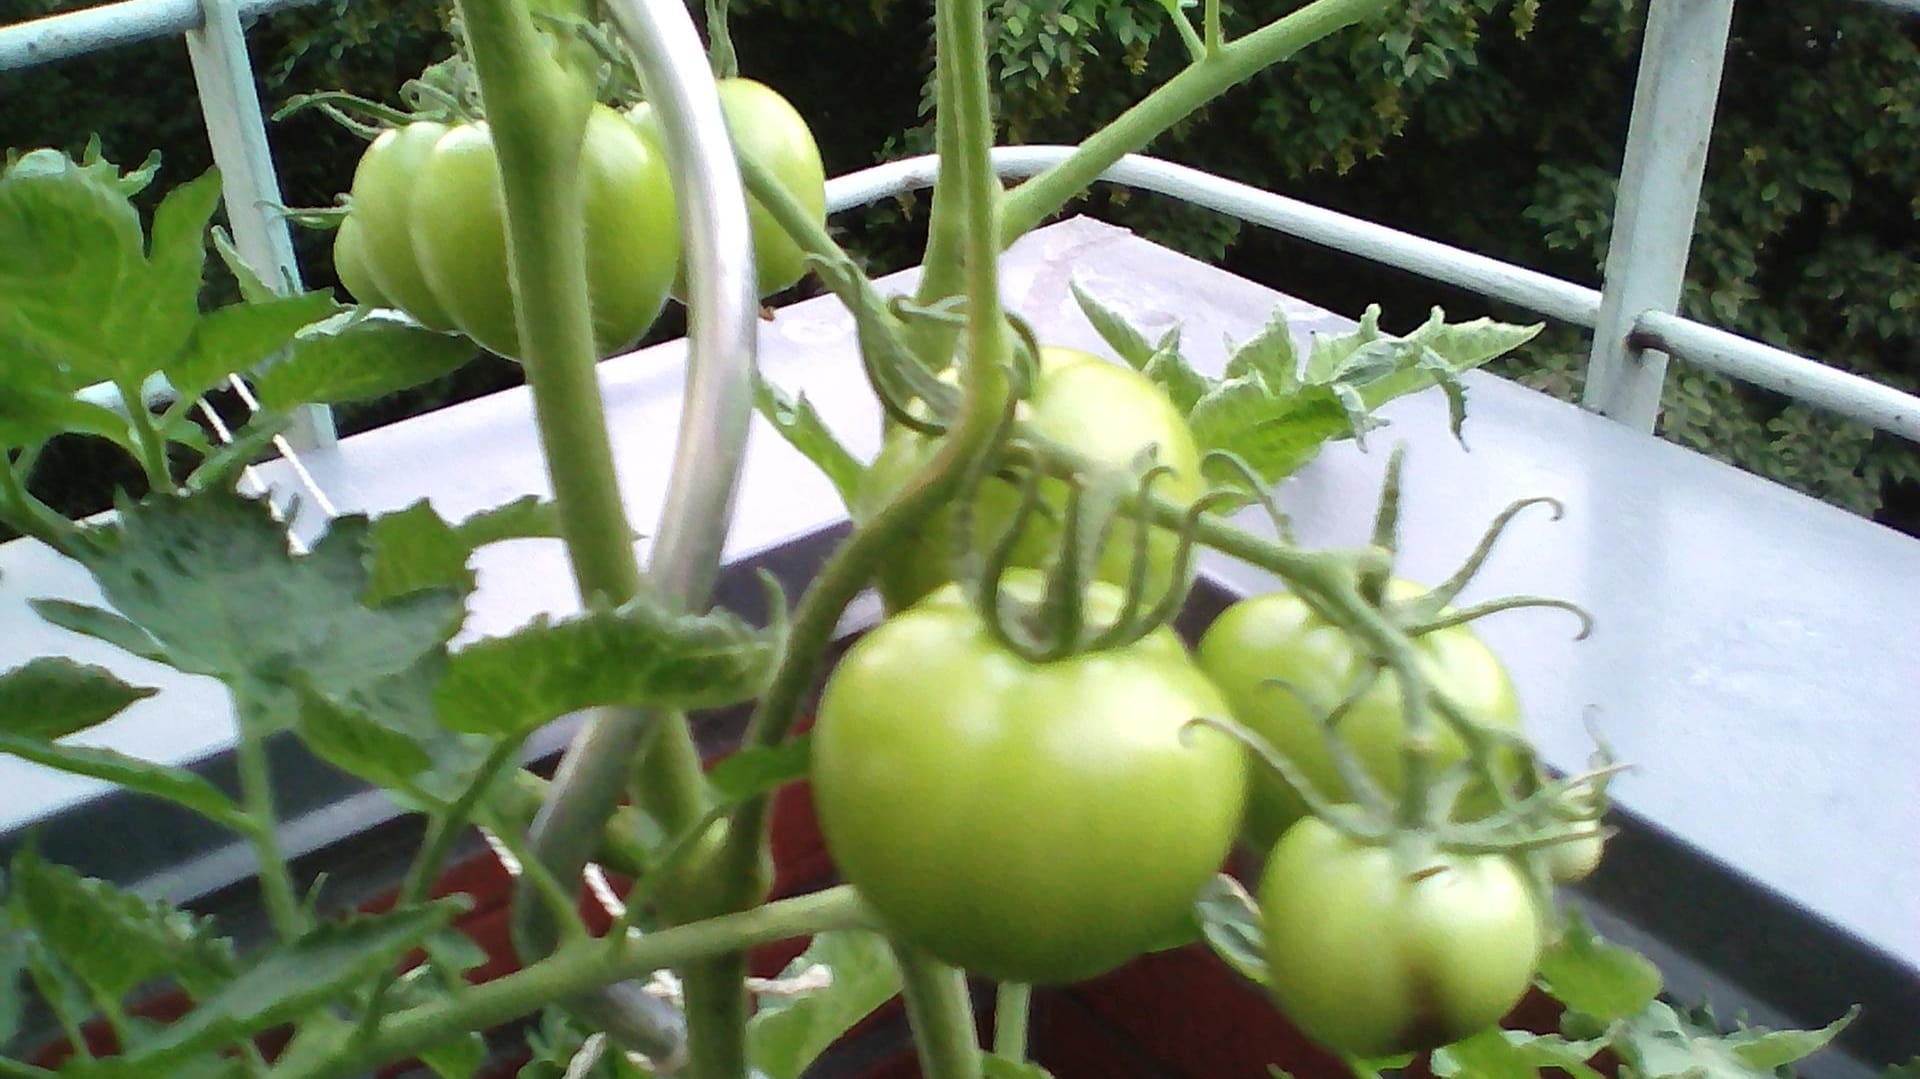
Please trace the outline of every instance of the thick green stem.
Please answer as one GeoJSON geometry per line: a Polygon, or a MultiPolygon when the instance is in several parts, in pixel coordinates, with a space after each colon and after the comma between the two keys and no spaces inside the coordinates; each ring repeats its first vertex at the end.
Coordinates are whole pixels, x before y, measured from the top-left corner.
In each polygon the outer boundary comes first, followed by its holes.
{"type": "Polygon", "coordinates": [[[578,162],[591,98],[590,89],[555,60],[525,9],[512,0],[461,0],[460,7],[472,47],[474,65],[498,154],[508,217],[508,242],[523,357],[563,535],[583,599],[620,602],[638,592],[642,581],[615,472],[613,453],[596,376],[593,334],[586,290],[586,259],[578,162]]]}
{"type": "Polygon", "coordinates": [[[246,698],[236,694],[238,739],[235,751],[243,806],[254,825],[250,837],[259,866],[258,876],[269,919],[276,935],[283,941],[295,940],[307,930],[308,916],[298,901],[291,874],[279,844],[277,812],[272,802],[272,782],[263,734],[267,721],[246,698]]]}
{"type": "MultiPolygon", "coordinates": [[[[915,301],[927,307],[961,292],[962,256],[969,223],[961,196],[959,118],[953,98],[958,80],[950,54],[945,48],[936,50],[935,75],[936,111],[934,144],[939,163],[932,194],[928,239],[915,301]]],[[[955,332],[949,327],[929,322],[907,328],[908,345],[923,363],[935,370],[945,369],[951,356],[955,332]]]]}
{"type": "Polygon", "coordinates": [[[142,395],[138,381],[115,383],[126,407],[130,430],[134,438],[137,457],[141,465],[151,491],[157,495],[174,491],[175,484],[167,458],[167,445],[155,427],[142,395]]]}
{"type": "Polygon", "coordinates": [[[548,958],[505,977],[469,988],[462,993],[386,1017],[371,1038],[335,1053],[310,1053],[294,1066],[275,1069],[273,1079],[341,1079],[365,1073],[454,1036],[507,1023],[555,1002],[619,981],[646,976],[659,969],[687,964],[710,955],[739,951],[761,944],[837,929],[871,929],[877,924],[873,915],[853,889],[843,886],[747,911],[661,930],[631,941],[587,940],[567,945],[548,958]]]}
{"type": "Polygon", "coordinates": [[[1031,998],[1031,987],[1025,983],[1003,982],[997,988],[995,1008],[993,1051],[995,1055],[1016,1062],[1023,1061],[1026,1056],[1031,998]]]}
{"type": "Polygon", "coordinates": [[[405,907],[423,901],[427,896],[441,866],[498,773],[512,762],[521,745],[519,740],[503,740],[495,746],[459,798],[444,811],[434,815],[421,848],[404,879],[396,901],[396,906],[405,907]]]}
{"type": "Polygon", "coordinates": [[[740,1035],[750,1015],[750,1001],[745,988],[748,966],[745,951],[734,951],[680,966],[687,1027],[689,1066],[683,1074],[689,1079],[745,1079],[750,1074],[745,1039],[740,1035]]]}
{"type": "Polygon", "coordinates": [[[25,469],[0,456],[0,520],[24,535],[31,536],[55,550],[70,557],[74,555],[77,529],[71,522],[29,492],[24,481],[25,469]]]}
{"type": "Polygon", "coordinates": [[[1127,154],[1141,150],[1155,138],[1233,86],[1328,35],[1384,10],[1392,0],[1318,0],[1232,43],[1208,42],[1208,54],[1081,143],[1068,158],[1024,183],[1008,196],[999,234],[1002,245],[1009,244],[1083,192],[1107,169],[1127,154]]]}
{"type": "MultiPolygon", "coordinates": [[[[496,141],[509,220],[509,242],[523,354],[561,525],[582,599],[622,602],[639,592],[642,581],[616,476],[609,434],[596,376],[593,336],[586,288],[586,263],[578,159],[592,93],[587,82],[553,59],[525,9],[513,0],[460,0],[482,97],[496,141]]],[[[697,814],[705,784],[685,717],[662,714],[645,721],[661,724],[643,765],[649,780],[636,794],[655,818],[671,821],[697,814]]],[[[712,1053],[725,1037],[740,1042],[745,1030],[736,1022],[730,1031],[711,1031],[705,1041],[712,1053]]],[[[611,803],[594,811],[612,813],[611,803]]]]}
{"type": "Polygon", "coordinates": [[[920,1061],[923,1079],[982,1079],[982,1065],[970,998],[964,973],[896,941],[894,950],[903,975],[903,994],[920,1061]]]}

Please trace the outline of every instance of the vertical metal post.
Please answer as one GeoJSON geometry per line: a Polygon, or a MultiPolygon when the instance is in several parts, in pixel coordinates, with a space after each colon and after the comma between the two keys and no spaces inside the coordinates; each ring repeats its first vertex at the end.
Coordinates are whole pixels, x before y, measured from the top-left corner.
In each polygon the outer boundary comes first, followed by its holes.
{"type": "Polygon", "coordinates": [[[1646,311],[1674,312],[1678,306],[1697,210],[1730,27],[1733,0],[1652,0],[1645,32],[1624,161],[1618,186],[1602,296],[1583,400],[1586,407],[1641,430],[1651,431],[1658,415],[1667,359],[1664,353],[1636,348],[1630,339],[1635,322],[1646,311]]]}
{"type": "MultiPolygon", "coordinates": [[[[238,251],[264,278],[285,292],[302,287],[287,225],[275,208],[282,203],[276,170],[266,135],[265,121],[236,0],[201,0],[202,26],[187,31],[185,36],[213,155],[222,176],[224,201],[238,251]]],[[[318,406],[301,410],[286,437],[294,447],[304,449],[331,444],[336,438],[330,411],[318,406]]]]}

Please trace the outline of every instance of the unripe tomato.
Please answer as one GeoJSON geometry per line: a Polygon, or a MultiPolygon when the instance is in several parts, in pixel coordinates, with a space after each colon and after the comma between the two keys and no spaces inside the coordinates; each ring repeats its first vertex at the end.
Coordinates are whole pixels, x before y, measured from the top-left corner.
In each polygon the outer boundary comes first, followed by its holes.
{"type": "MultiPolygon", "coordinates": [[[[1200,665],[1222,690],[1237,719],[1293,763],[1320,793],[1336,803],[1352,799],[1328,748],[1323,716],[1356,689],[1371,660],[1346,632],[1324,621],[1293,593],[1279,592],[1246,598],[1227,609],[1204,634],[1196,654],[1200,665]]],[[[1512,683],[1497,657],[1464,625],[1424,633],[1413,640],[1421,668],[1431,685],[1482,724],[1508,731],[1520,729],[1520,707],[1512,683]]],[[[1339,721],[1339,736],[1369,776],[1391,796],[1403,790],[1405,715],[1397,680],[1385,672],[1339,721]]],[[[1270,769],[1258,766],[1248,810],[1247,843],[1264,850],[1308,811],[1305,802],[1270,769]]],[[[1435,771],[1464,760],[1467,750],[1449,723],[1430,711],[1427,725],[1435,743],[1435,771]]],[[[1406,600],[1424,591],[1419,585],[1397,579],[1388,586],[1389,598],[1406,600]]],[[[1492,807],[1485,792],[1466,807],[1492,807]]]]}
{"type": "Polygon", "coordinates": [[[1282,1011],[1307,1035],[1331,1049],[1353,1056],[1379,1057],[1443,1046],[1499,1022],[1518,1002],[1532,981],[1541,948],[1539,919],[1522,877],[1509,860],[1496,856],[1435,853],[1408,862],[1395,848],[1360,846],[1315,817],[1295,824],[1273,849],[1259,890],[1271,989],[1282,1011]]]}
{"type": "Polygon", "coordinates": [[[341,284],[358,304],[376,307],[391,306],[392,302],[380,292],[367,263],[359,231],[361,227],[357,218],[350,213],[339,225],[334,238],[333,258],[336,274],[341,284]]]}
{"type": "MultiPolygon", "coordinates": [[[[1181,413],[1155,384],[1137,371],[1076,350],[1049,346],[1041,348],[1039,374],[1031,398],[1020,405],[1022,418],[1041,434],[1098,464],[1131,471],[1142,452],[1152,446],[1159,461],[1174,472],[1154,485],[1156,494],[1187,503],[1204,493],[1200,451],[1181,413]]],[[[911,541],[883,567],[878,585],[890,609],[901,609],[954,577],[951,510],[932,514],[911,541]]],[[[938,451],[936,442],[903,427],[890,430],[863,483],[855,516],[868,514],[897,491],[938,451]]],[[[1040,485],[1050,519],[1037,513],[1022,532],[1013,553],[1013,566],[1040,567],[1055,557],[1068,496],[1064,484],[1049,479],[1040,485]]],[[[1004,479],[984,481],[972,509],[977,543],[990,546],[1014,522],[1020,502],[1020,488],[1004,479]]],[[[1130,518],[1117,520],[1103,547],[1097,569],[1097,578],[1120,585],[1130,580],[1137,532],[1130,518]]],[[[1156,599],[1172,586],[1184,589],[1186,582],[1173,580],[1177,535],[1156,527],[1148,538],[1148,593],[1156,599]]]]}
{"type": "MultiPolygon", "coordinates": [[[[1239,820],[1246,784],[1241,747],[1215,730],[1188,726],[1195,717],[1221,714],[1226,705],[1165,628],[1132,646],[1035,665],[998,645],[955,585],[888,619],[853,646],[827,681],[813,738],[813,788],[827,845],[844,876],[861,890],[891,931],[949,963],[992,977],[1039,984],[1083,980],[1117,966],[1175,928],[1227,855],[1239,820]]],[[[1090,618],[1113,618],[1119,604],[1118,590],[1098,584],[1089,590],[1090,618]]],[[[1005,587],[1036,596],[1040,586],[1029,575],[1005,587]]]]}
{"type": "Polygon", "coordinates": [[[427,283],[414,250],[410,227],[412,202],[421,165],[448,128],[443,124],[422,121],[381,133],[365,151],[357,167],[351,189],[352,214],[359,220],[358,239],[376,292],[425,326],[442,331],[454,329],[454,321],[427,283]]]}
{"type": "MultiPolygon", "coordinates": [[[[589,296],[597,351],[604,355],[634,341],[659,314],[679,258],[679,239],[670,182],[663,159],[612,109],[595,105],[589,116],[580,158],[589,296]]],[[[487,124],[477,123],[447,130],[421,162],[410,216],[411,240],[426,281],[457,327],[484,347],[510,357],[520,353],[517,308],[509,277],[505,217],[497,153],[487,124]]]]}
{"type": "MultiPolygon", "coordinates": [[[[782,187],[820,223],[826,221],[825,171],[818,147],[804,118],[779,93],[759,82],[744,78],[721,79],[717,85],[721,108],[736,151],[752,157],[779,179],[782,187]]],[[[805,273],[805,254],[757,199],[749,196],[748,207],[757,276],[758,295],[765,297],[796,284],[805,273]]],[[[649,103],[641,103],[630,110],[627,117],[655,146],[660,144],[658,121],[649,103]]]]}

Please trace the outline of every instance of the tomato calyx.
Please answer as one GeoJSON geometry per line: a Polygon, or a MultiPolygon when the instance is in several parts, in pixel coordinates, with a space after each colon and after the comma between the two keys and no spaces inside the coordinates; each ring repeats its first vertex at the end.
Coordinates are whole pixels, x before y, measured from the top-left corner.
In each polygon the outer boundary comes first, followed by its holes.
{"type": "Polygon", "coordinates": [[[1504,597],[1457,609],[1453,602],[1484,566],[1501,537],[1519,514],[1536,505],[1550,508],[1554,523],[1564,518],[1565,505],[1552,496],[1536,496],[1515,500],[1494,517],[1469,555],[1449,578],[1416,594],[1397,597],[1391,594],[1392,565],[1397,554],[1400,499],[1404,468],[1405,444],[1397,444],[1391,454],[1375,518],[1372,545],[1384,557],[1361,569],[1360,584],[1361,593],[1410,638],[1473,622],[1486,615],[1514,609],[1545,607],[1567,611],[1580,620],[1575,640],[1584,640],[1593,630],[1593,617],[1580,605],[1561,598],[1523,594],[1504,597]]]}

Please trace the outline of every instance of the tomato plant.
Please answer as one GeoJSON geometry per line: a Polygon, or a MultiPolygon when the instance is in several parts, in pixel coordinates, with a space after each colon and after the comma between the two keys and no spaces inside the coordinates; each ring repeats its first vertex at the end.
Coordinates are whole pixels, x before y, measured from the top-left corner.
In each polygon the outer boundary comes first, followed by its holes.
{"type": "Polygon", "coordinates": [[[1367,846],[1343,836],[1323,821],[1309,817],[1291,827],[1271,852],[1259,890],[1271,989],[1281,1008],[1305,1033],[1330,1048],[1358,1057],[1380,1057],[1443,1046],[1500,1021],[1529,987],[1540,953],[1540,918],[1520,873],[1506,857],[1419,851],[1418,844],[1367,846]]]}
{"type": "MultiPolygon", "coordinates": [[[[782,188],[814,218],[824,224],[826,211],[825,172],[818,146],[804,117],[778,92],[758,81],[737,77],[717,81],[721,108],[738,153],[752,157],[771,171],[782,188]]],[[[749,214],[759,294],[767,297],[797,283],[805,272],[805,253],[756,197],[749,196],[749,214]]],[[[628,111],[629,120],[655,145],[659,145],[658,120],[650,103],[642,102],[628,111]]]]}
{"type": "MultiPolygon", "coordinates": [[[[1278,592],[1243,599],[1224,611],[1203,637],[1197,649],[1198,662],[1222,690],[1236,718],[1291,761],[1320,794],[1337,803],[1353,797],[1332,756],[1324,720],[1372,676],[1373,660],[1349,634],[1324,620],[1294,593],[1278,592]]],[[[1511,680],[1497,657],[1466,626],[1449,626],[1415,636],[1412,643],[1431,685],[1474,720],[1503,732],[1518,732],[1521,712],[1511,680]]],[[[1392,797],[1401,791],[1406,730],[1401,692],[1392,675],[1382,673],[1344,708],[1336,735],[1373,781],[1392,797]]],[[[1275,773],[1260,770],[1249,801],[1248,843],[1264,850],[1309,811],[1305,800],[1275,773]]],[[[1436,768],[1460,762],[1468,752],[1456,731],[1435,717],[1431,723],[1436,768]]],[[[1386,591],[1388,600],[1410,600],[1425,591],[1411,582],[1395,579],[1386,591]]],[[[1485,790],[1462,806],[1469,811],[1490,809],[1485,790]]]]}
{"type": "MultiPolygon", "coordinates": [[[[1045,664],[1029,663],[997,643],[957,586],[933,594],[866,635],[839,663],[822,697],[814,743],[813,782],[824,834],[838,865],[896,931],[941,959],[990,976],[1034,983],[1076,981],[1112,968],[1174,930],[1228,851],[1243,807],[1244,765],[1239,747],[1215,731],[1188,728],[1195,717],[1220,714],[1225,704],[1167,629],[1131,645],[1045,664]]],[[[1117,591],[1098,587],[1095,602],[1111,613],[1119,604],[1117,591]]]]}
{"type": "MultiPolygon", "coordinates": [[[[1023,294],[1000,276],[1002,251],[1119,162],[1260,69],[1389,8],[1388,0],[1317,0],[1229,42],[1219,0],[1164,7],[1193,65],[1041,172],[1009,188],[996,173],[986,2],[935,0],[935,178],[925,259],[911,295],[887,295],[825,226],[821,159],[803,120],[769,87],[734,78],[724,0],[706,4],[709,64],[662,53],[697,38],[684,5],[614,5],[612,29],[571,0],[459,0],[457,54],[402,88],[410,113],[366,101],[369,135],[333,255],[358,299],[396,305],[419,321],[347,318],[328,294],[281,295],[224,247],[246,303],[198,312],[217,178],[207,175],[168,194],[147,230],[131,198],[152,176],[43,150],[0,169],[0,337],[27,362],[0,364],[0,517],[87,571],[111,611],[59,600],[35,606],[50,622],[230,691],[234,793],[189,771],[68,742],[155,691],[57,657],[0,672],[0,751],[165,800],[251,847],[267,939],[237,956],[210,923],[48,861],[29,843],[0,876],[0,989],[31,980],[43,1008],[0,1008],[0,1041],[38,1010],[71,1042],[103,1023],[119,1059],[74,1056],[68,1074],[348,1079],[411,1058],[443,1075],[475,1073],[490,1029],[550,1007],[569,1011],[537,1062],[569,1075],[635,1054],[702,1079],[791,1078],[894,994],[904,995],[927,1079],[1045,1073],[1023,1061],[1029,984],[1081,980],[1196,932],[1324,1044],[1360,1056],[1434,1047],[1495,1023],[1525,988],[1554,920],[1537,850],[1577,863],[1609,771],[1548,780],[1520,735],[1512,682],[1464,622],[1519,599],[1445,612],[1515,506],[1441,591],[1391,581],[1401,458],[1392,458],[1372,544],[1313,552],[1289,539],[1273,488],[1330,439],[1364,437],[1382,400],[1438,384],[1462,422],[1461,373],[1528,339],[1533,329],[1433,317],[1405,338],[1381,332],[1378,312],[1303,347],[1279,315],[1226,353],[1217,378],[1058,275],[1023,294]],[[238,478],[300,406],[420,385],[473,353],[452,331],[522,359],[549,493],[446,522],[428,503],[295,536],[283,507],[237,493],[238,478]],[[753,200],[707,207],[756,252],[757,279],[733,250],[691,292],[735,307],[699,308],[681,446],[714,455],[665,485],[674,512],[643,573],[595,360],[651,321],[680,267],[674,204],[648,111],[617,112],[642,85],[665,103],[716,93],[753,200]],[[751,402],[847,496],[858,521],[797,597],[769,594],[766,627],[709,607],[751,402]],[[352,920],[288,866],[275,773],[286,738],[425,819],[391,907],[352,920]],[[867,468],[818,411],[754,376],[748,290],[786,287],[811,264],[845,307],[848,349],[894,426],[867,468]],[[522,969],[469,989],[474,962],[447,934],[462,903],[433,897],[443,863],[481,824],[522,868],[509,914],[522,969]],[[35,499],[26,482],[43,445],[69,430],[108,437],[140,460],[149,493],[82,527],[35,499]],[[569,557],[561,610],[508,630],[467,622],[483,545],[559,537],[569,557]],[[774,794],[808,778],[843,885],[770,901],[774,794]],[[1226,611],[1192,656],[1169,628],[1194,548],[1239,561],[1289,587],[1226,611]],[[236,371],[254,379],[265,410],[219,452],[187,417],[195,396],[236,371]],[[1069,293],[1123,365],[1033,341],[1024,311],[1069,293]],[[851,647],[826,679],[811,740],[794,736],[849,610],[876,583],[896,612],[851,647]],[[591,714],[551,781],[520,767],[532,737],[558,718],[591,714]],[[168,1024],[131,1020],[131,994],[171,973],[194,1002],[192,1017],[168,1024]],[[634,882],[602,934],[579,909],[589,859],[634,882]],[[738,752],[705,768],[692,714],[746,707],[738,752]],[[1257,906],[1218,868],[1247,833],[1271,851],[1257,906]],[[803,935],[814,942],[776,986],[747,978],[751,950],[803,935]],[[998,978],[992,1066],[979,1048],[966,972],[998,978]],[[1246,727],[1277,749],[1309,800],[1247,763],[1246,727]],[[1268,508],[1275,534],[1243,528],[1222,506],[1268,508]],[[163,380],[182,398],[155,411],[138,405],[163,380]],[[124,416],[80,391],[99,382],[118,392],[124,416]],[[176,450],[203,458],[182,480],[176,450]]],[[[1557,958],[1549,980],[1611,1014],[1588,1024],[1623,1061],[1668,1030],[1644,1011],[1658,984],[1581,986],[1557,958]]],[[[1601,1041],[1490,1039],[1463,1073],[1534,1074],[1539,1060],[1579,1074],[1601,1041]]]]}
{"type": "MultiPolygon", "coordinates": [[[[382,135],[368,148],[354,180],[351,212],[336,240],[335,265],[364,265],[362,287],[388,298],[425,325],[459,330],[487,349],[513,358],[520,352],[517,306],[508,265],[505,215],[496,149],[485,121],[449,126],[422,122],[382,135]]],[[[654,321],[663,305],[679,259],[680,241],[669,174],[659,151],[610,108],[597,105],[590,114],[580,153],[584,235],[587,243],[588,289],[597,352],[605,355],[631,343],[654,321]]]]}
{"type": "MultiPolygon", "coordinates": [[[[1144,454],[1171,470],[1156,489],[1175,501],[1191,501],[1204,490],[1198,448],[1184,418],[1159,387],[1140,373],[1082,351],[1048,345],[1041,348],[1037,381],[1021,409],[1032,430],[1097,466],[1130,473],[1144,454]]],[[[898,557],[883,565],[878,584],[890,607],[900,610],[954,577],[951,509],[930,516],[898,557]]],[[[856,512],[885,503],[938,449],[937,441],[898,425],[888,432],[881,452],[869,470],[856,512]]],[[[1043,511],[1031,518],[1016,540],[1011,565],[1043,566],[1057,545],[1068,492],[1064,484],[1042,480],[1043,511]]],[[[978,490],[971,510],[978,544],[991,545],[1013,525],[1022,499],[1017,485],[1001,479],[988,479],[978,490]]],[[[1102,549],[1096,572],[1099,579],[1122,585],[1131,575],[1137,532],[1132,520],[1117,520],[1102,549]]],[[[1155,596],[1186,583],[1174,580],[1177,535],[1157,527],[1148,535],[1148,587],[1155,596]]]]}

